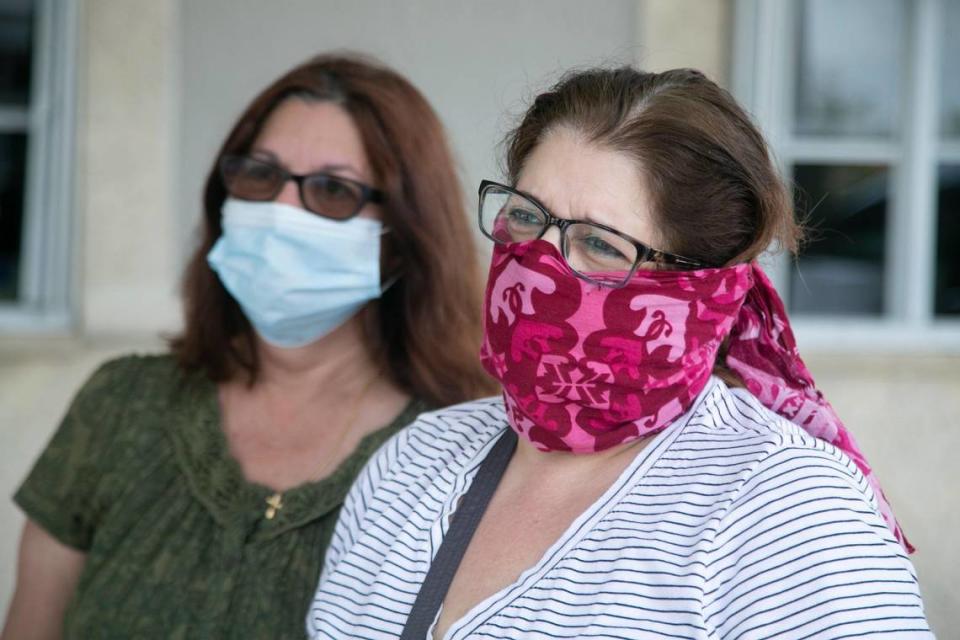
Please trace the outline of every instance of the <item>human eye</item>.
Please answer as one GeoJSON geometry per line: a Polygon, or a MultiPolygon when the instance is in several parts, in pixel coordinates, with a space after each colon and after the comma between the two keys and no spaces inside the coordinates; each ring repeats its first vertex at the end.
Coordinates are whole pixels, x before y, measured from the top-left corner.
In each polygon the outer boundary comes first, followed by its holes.
{"type": "Polygon", "coordinates": [[[284,176],[281,170],[274,166],[254,158],[238,156],[227,156],[222,161],[221,168],[224,185],[231,196],[242,199],[256,201],[268,200],[274,197],[282,184],[284,176]]]}
{"type": "Polygon", "coordinates": [[[270,181],[274,180],[280,175],[281,171],[276,167],[272,165],[254,158],[246,161],[240,166],[238,172],[243,178],[258,181],[270,181]]]}
{"type": "Polygon", "coordinates": [[[568,252],[568,261],[574,269],[584,273],[616,272],[620,273],[631,270],[637,255],[636,247],[626,239],[614,233],[590,224],[579,223],[569,226],[567,232],[568,252]]]}
{"type": "Polygon", "coordinates": [[[307,184],[311,197],[319,201],[329,202],[338,201],[353,201],[357,199],[357,194],[354,187],[345,181],[333,176],[325,174],[315,174],[308,177],[307,184]]]}
{"type": "Polygon", "coordinates": [[[627,260],[627,257],[617,248],[602,238],[597,235],[588,235],[578,239],[578,242],[590,253],[602,258],[607,259],[627,260]]]}
{"type": "Polygon", "coordinates": [[[322,185],[321,187],[325,196],[332,198],[339,198],[350,197],[354,191],[344,182],[335,178],[329,177],[322,181],[322,185]]]}
{"type": "Polygon", "coordinates": [[[534,212],[513,206],[506,211],[506,216],[512,225],[521,226],[541,226],[541,217],[534,212]]]}

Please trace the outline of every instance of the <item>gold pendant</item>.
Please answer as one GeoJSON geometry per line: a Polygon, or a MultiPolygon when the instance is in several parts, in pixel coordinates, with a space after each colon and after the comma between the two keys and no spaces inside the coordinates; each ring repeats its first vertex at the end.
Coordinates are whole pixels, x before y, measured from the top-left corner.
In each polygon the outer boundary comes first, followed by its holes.
{"type": "Polygon", "coordinates": [[[271,520],[275,517],[278,511],[283,507],[282,498],[282,493],[278,492],[265,499],[268,506],[265,512],[265,519],[271,520]]]}

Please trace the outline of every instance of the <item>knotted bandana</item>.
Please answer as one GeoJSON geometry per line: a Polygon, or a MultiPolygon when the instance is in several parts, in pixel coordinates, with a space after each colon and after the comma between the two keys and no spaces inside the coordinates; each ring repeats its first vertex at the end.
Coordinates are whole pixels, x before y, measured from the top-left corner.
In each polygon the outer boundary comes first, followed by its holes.
{"type": "Polygon", "coordinates": [[[912,552],[865,458],[833,410],[814,385],[812,377],[801,360],[781,299],[756,263],[693,271],[640,270],[621,288],[600,287],[576,276],[553,244],[537,241],[495,245],[484,303],[484,340],[480,358],[485,369],[501,382],[510,427],[543,451],[595,452],[656,433],[687,411],[710,379],[721,343],[729,337],[726,363],[764,405],[845,452],[861,470],[877,495],[883,517],[907,550],[912,552]]]}

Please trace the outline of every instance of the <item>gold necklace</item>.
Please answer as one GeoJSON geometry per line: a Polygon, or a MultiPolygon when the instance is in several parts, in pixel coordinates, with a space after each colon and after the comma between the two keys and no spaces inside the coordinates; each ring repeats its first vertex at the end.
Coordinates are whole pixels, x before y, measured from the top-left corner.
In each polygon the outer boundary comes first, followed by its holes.
{"type": "MultiPolygon", "coordinates": [[[[379,371],[371,377],[357,395],[352,405],[349,420],[347,420],[335,445],[331,459],[314,478],[307,482],[321,479],[336,460],[348,433],[352,428],[359,415],[362,401],[380,375],[379,371]]],[[[283,507],[283,499],[284,491],[278,491],[264,499],[267,505],[264,516],[268,520],[272,520],[283,507]]]]}

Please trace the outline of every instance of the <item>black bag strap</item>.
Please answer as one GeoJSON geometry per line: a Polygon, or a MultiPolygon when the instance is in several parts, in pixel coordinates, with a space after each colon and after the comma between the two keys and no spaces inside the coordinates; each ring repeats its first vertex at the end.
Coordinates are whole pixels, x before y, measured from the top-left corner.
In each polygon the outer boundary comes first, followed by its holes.
{"type": "Polygon", "coordinates": [[[472,483],[455,512],[449,529],[435,556],[414,603],[399,640],[424,640],[443,602],[467,548],[515,450],[518,436],[509,427],[496,443],[482,463],[472,483]]]}

